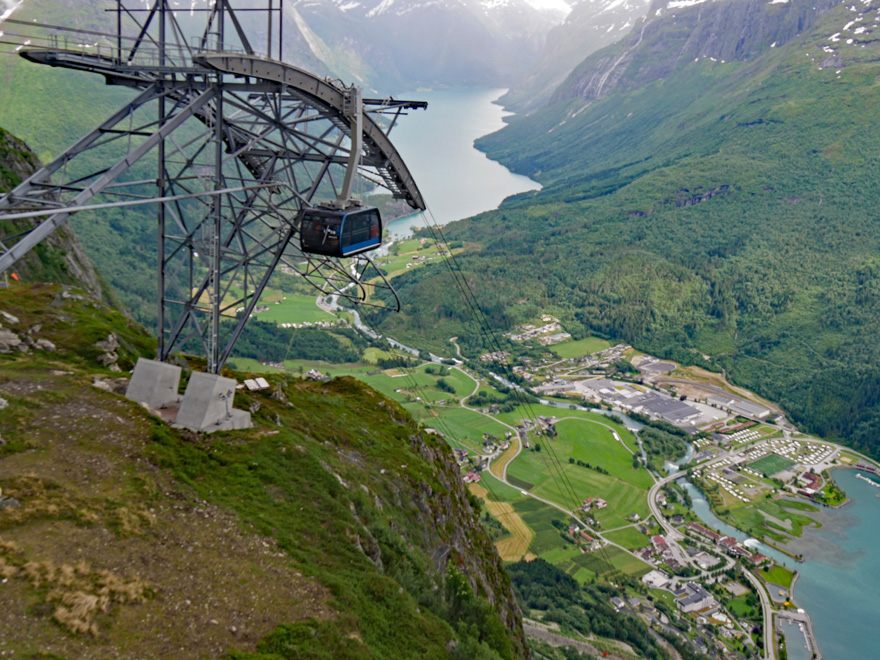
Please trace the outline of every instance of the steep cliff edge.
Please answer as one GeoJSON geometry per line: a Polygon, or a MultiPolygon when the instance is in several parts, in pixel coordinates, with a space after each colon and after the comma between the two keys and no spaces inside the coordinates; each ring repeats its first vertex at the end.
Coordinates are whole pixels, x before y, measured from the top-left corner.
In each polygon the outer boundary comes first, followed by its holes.
{"type": "Polygon", "coordinates": [[[548,33],[540,60],[499,100],[505,107],[520,114],[532,112],[547,104],[554,92],[576,66],[593,53],[623,38],[636,25],[640,25],[649,8],[650,0],[591,0],[575,4],[564,23],[555,27],[548,33]]]}
{"type": "Polygon", "coordinates": [[[236,394],[235,406],[252,410],[255,429],[204,436],[172,429],[121,395],[127,380],[99,365],[95,343],[113,332],[119,344],[119,361],[125,368],[140,354],[150,354],[153,342],[135,323],[86,295],[54,285],[17,285],[0,291],[3,332],[40,338],[49,351],[33,347],[0,356],[0,612],[0,650],[17,657],[162,658],[226,657],[239,659],[318,658],[529,658],[511,584],[471,505],[448,449],[440,439],[424,434],[398,405],[350,378],[318,383],[269,376],[272,388],[262,393],[236,394]]]}
{"type": "MultiPolygon", "coordinates": [[[[58,282],[79,285],[100,299],[110,300],[111,292],[84,253],[81,245],[69,226],[63,225],[16,264],[14,271],[26,281],[58,282]]],[[[39,159],[26,144],[0,127],[0,195],[12,189],[40,168],[39,159]]],[[[33,224],[31,220],[0,221],[0,234],[5,237],[17,234],[30,228],[33,224]]]]}

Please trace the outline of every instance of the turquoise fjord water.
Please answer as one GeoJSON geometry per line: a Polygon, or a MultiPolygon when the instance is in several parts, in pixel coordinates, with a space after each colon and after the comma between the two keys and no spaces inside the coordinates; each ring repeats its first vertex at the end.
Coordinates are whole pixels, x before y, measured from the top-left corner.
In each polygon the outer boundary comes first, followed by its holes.
{"type": "MultiPolygon", "coordinates": [[[[852,470],[836,470],[832,475],[852,500],[840,510],[824,509],[812,516],[823,526],[805,530],[802,536],[789,545],[789,550],[803,555],[806,561],[802,565],[762,544],[756,545],[759,551],[789,566],[796,566],[800,574],[794,588],[794,599],[812,616],[814,629],[821,652],[826,660],[875,660],[880,657],[880,568],[878,564],[878,549],[880,545],[880,490],[860,479],[855,475],[872,476],[852,470]]],[[[712,514],[704,497],[687,482],[686,487],[693,499],[693,510],[700,518],[724,533],[745,541],[749,537],[720,520],[712,514]]],[[[790,653],[791,660],[797,660],[798,656],[790,653]]]]}
{"type": "MultiPolygon", "coordinates": [[[[501,129],[505,125],[503,118],[509,114],[492,102],[504,94],[504,89],[456,89],[401,94],[399,98],[428,101],[428,109],[411,111],[401,119],[391,132],[391,138],[417,182],[434,220],[441,225],[497,208],[505,197],[540,188],[539,184],[523,176],[515,174],[474,148],[473,143],[478,138],[501,129]]],[[[425,226],[424,214],[416,214],[389,224],[388,231],[396,237],[406,236],[415,228],[425,226]]]]}
{"type": "Polygon", "coordinates": [[[833,477],[853,500],[840,510],[823,510],[815,517],[823,526],[819,529],[806,531],[793,547],[807,559],[800,567],[801,576],[795,586],[794,594],[796,601],[811,614],[820,649],[827,660],[876,660],[880,655],[880,567],[877,562],[880,545],[880,490],[855,476],[860,473],[853,470],[836,470],[833,477]]]}

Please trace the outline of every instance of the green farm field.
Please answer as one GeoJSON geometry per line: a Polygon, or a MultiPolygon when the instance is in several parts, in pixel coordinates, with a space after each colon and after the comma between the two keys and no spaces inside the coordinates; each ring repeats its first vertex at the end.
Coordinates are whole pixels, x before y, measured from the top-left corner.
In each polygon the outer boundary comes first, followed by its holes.
{"type": "Polygon", "coordinates": [[[804,527],[819,524],[805,513],[817,511],[816,507],[806,503],[783,500],[776,501],[765,501],[755,505],[749,505],[730,509],[730,516],[734,525],[752,535],[765,534],[776,540],[784,542],[792,536],[797,537],[801,535],[804,527]]]}
{"type": "Polygon", "coordinates": [[[765,570],[763,569],[756,571],[759,576],[765,582],[775,584],[787,589],[790,588],[793,581],[795,572],[777,564],[765,570]]]}
{"type": "Polygon", "coordinates": [[[569,359],[587,355],[608,348],[612,345],[610,341],[595,337],[588,337],[583,339],[574,341],[569,341],[554,345],[550,350],[561,358],[569,359]]]}
{"type": "Polygon", "coordinates": [[[609,540],[619,544],[627,549],[632,550],[645,547],[651,544],[650,538],[634,527],[626,528],[606,533],[605,537],[609,540]]]}
{"type": "MultiPolygon", "coordinates": [[[[646,494],[653,481],[646,470],[632,468],[632,455],[626,447],[615,439],[605,420],[591,420],[588,413],[582,413],[577,418],[564,420],[557,423],[558,436],[554,438],[540,437],[535,441],[542,449],[522,452],[508,467],[508,476],[532,485],[534,494],[573,510],[587,497],[600,497],[608,501],[608,506],[590,513],[605,527],[619,527],[626,524],[625,517],[637,512],[642,520],[648,516],[646,494]],[[569,461],[571,458],[607,470],[608,474],[569,461]]],[[[515,412],[500,416],[514,422],[517,418],[515,412]]],[[[617,435],[629,433],[621,429],[617,435]]]]}
{"type": "Polygon", "coordinates": [[[260,320],[279,323],[303,323],[332,322],[338,320],[335,316],[317,307],[314,296],[303,295],[285,294],[284,299],[274,302],[268,302],[268,310],[256,315],[260,320]]]}

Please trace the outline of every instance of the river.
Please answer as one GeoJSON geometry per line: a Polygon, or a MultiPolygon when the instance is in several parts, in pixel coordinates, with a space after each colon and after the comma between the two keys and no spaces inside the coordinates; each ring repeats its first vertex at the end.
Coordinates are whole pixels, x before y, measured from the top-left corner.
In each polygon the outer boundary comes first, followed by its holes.
{"type": "MultiPolygon", "coordinates": [[[[472,145],[476,139],[500,129],[505,125],[503,119],[510,114],[494,103],[506,90],[500,89],[456,89],[403,93],[399,98],[428,101],[428,109],[411,111],[393,129],[390,137],[416,180],[435,222],[441,225],[494,209],[508,196],[539,189],[540,185],[526,177],[512,173],[502,165],[489,159],[472,145]]],[[[386,230],[397,239],[409,235],[414,227],[425,226],[424,214],[419,213],[390,223],[386,230]]]]}
{"type": "MultiPolygon", "coordinates": [[[[800,575],[794,589],[795,601],[812,616],[814,629],[820,650],[827,660],[876,660],[880,646],[880,611],[877,604],[880,591],[880,571],[877,567],[876,548],[880,547],[880,527],[876,523],[880,514],[880,500],[876,497],[880,490],[856,477],[857,471],[840,469],[833,472],[835,479],[852,500],[840,510],[824,509],[812,515],[823,527],[804,530],[801,538],[789,544],[788,550],[804,555],[805,563],[797,564],[789,557],[753,539],[747,544],[781,563],[797,568],[800,575]]],[[[693,499],[693,511],[703,520],[722,533],[746,541],[749,536],[720,520],[712,513],[706,500],[694,486],[685,480],[679,480],[693,499]]]]}

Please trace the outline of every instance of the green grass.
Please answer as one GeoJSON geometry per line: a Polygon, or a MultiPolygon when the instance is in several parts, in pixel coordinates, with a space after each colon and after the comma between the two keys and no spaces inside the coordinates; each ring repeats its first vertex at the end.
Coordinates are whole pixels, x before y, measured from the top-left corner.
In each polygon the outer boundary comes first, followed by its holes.
{"type": "Polygon", "coordinates": [[[650,538],[640,532],[637,528],[632,527],[607,533],[604,536],[609,540],[619,544],[628,549],[632,550],[641,548],[650,545],[650,538]]]}
{"type": "Polygon", "coordinates": [[[338,320],[335,316],[317,307],[314,296],[285,294],[285,299],[276,303],[270,301],[267,305],[269,309],[256,315],[260,320],[279,323],[316,323],[321,321],[333,322],[338,320]]]}
{"type": "Polygon", "coordinates": [[[662,601],[674,610],[676,609],[675,598],[671,592],[665,590],[653,588],[649,590],[649,594],[653,596],[655,601],[662,601]]]}
{"type": "Polygon", "coordinates": [[[785,541],[791,536],[800,537],[805,526],[818,525],[814,519],[805,514],[819,510],[815,506],[806,503],[783,500],[765,500],[757,503],[730,509],[730,515],[733,525],[755,537],[765,534],[778,541],[785,541]],[[781,529],[762,515],[762,510],[774,518],[784,522],[789,521],[791,529],[781,529]]]}
{"type": "Polygon", "coordinates": [[[439,416],[440,422],[435,418],[427,418],[423,420],[426,425],[434,427],[443,432],[447,430],[455,437],[468,440],[478,446],[482,446],[482,433],[488,433],[502,439],[508,429],[491,418],[485,415],[459,407],[450,408],[435,409],[439,416]]]}
{"type": "Polygon", "coordinates": [[[736,597],[725,602],[725,606],[729,609],[732,614],[738,618],[745,619],[751,619],[758,616],[758,611],[749,605],[743,597],[736,597]]]}
{"type": "Polygon", "coordinates": [[[489,474],[484,473],[480,483],[484,487],[489,491],[489,498],[495,501],[513,503],[525,497],[521,494],[520,490],[512,487],[496,479],[489,474]]]}
{"type": "Polygon", "coordinates": [[[561,564],[562,562],[569,561],[581,554],[581,551],[577,548],[573,546],[555,548],[540,555],[540,558],[550,563],[557,565],[561,564]]]}
{"type": "Polygon", "coordinates": [[[540,556],[547,553],[571,548],[571,544],[565,542],[561,535],[560,530],[552,524],[552,520],[558,520],[567,525],[568,515],[544,503],[529,497],[524,497],[513,504],[514,508],[520,515],[528,527],[532,529],[535,534],[529,549],[533,553],[540,556]]]}
{"type": "Polygon", "coordinates": [[[613,344],[606,340],[595,337],[588,337],[583,339],[574,341],[569,341],[554,345],[549,349],[561,358],[569,359],[591,354],[609,347],[613,344]]]}
{"type": "Polygon", "coordinates": [[[750,468],[762,474],[772,476],[789,468],[795,464],[790,460],[776,454],[770,454],[760,459],[749,464],[750,468]]]}
{"type": "MultiPolygon", "coordinates": [[[[576,508],[586,497],[600,497],[608,501],[608,507],[591,513],[604,527],[618,527],[626,524],[625,517],[635,512],[643,519],[648,516],[646,493],[653,481],[647,471],[632,469],[632,454],[613,436],[608,427],[617,428],[600,416],[588,413],[581,413],[574,419],[557,422],[558,437],[554,438],[541,437],[536,440],[542,447],[541,451],[523,451],[508,467],[508,476],[533,484],[534,493],[570,509],[576,508]],[[608,474],[570,463],[569,457],[607,470],[608,474]]],[[[514,422],[519,418],[515,411],[498,417],[514,422]]],[[[544,406],[536,406],[536,414],[546,414],[540,410],[544,406]]],[[[617,430],[619,435],[625,435],[625,431],[617,430]]]]}
{"type": "Polygon", "coordinates": [[[642,561],[615,547],[611,546],[596,551],[583,553],[573,558],[573,562],[580,567],[584,568],[601,577],[611,577],[618,572],[636,577],[640,577],[650,571],[651,567],[642,561]]]}
{"type": "Polygon", "coordinates": [[[654,568],[636,557],[635,557],[616,548],[608,548],[611,555],[611,564],[618,570],[626,574],[638,578],[646,574],[654,568]]]}
{"type": "Polygon", "coordinates": [[[371,364],[377,364],[379,359],[392,359],[392,354],[387,351],[373,347],[365,349],[362,359],[365,362],[371,364]]]}
{"type": "Polygon", "coordinates": [[[795,572],[777,564],[767,569],[763,568],[756,572],[766,582],[781,586],[786,589],[790,588],[794,578],[795,572]]]}
{"type": "Polygon", "coordinates": [[[596,577],[596,573],[586,568],[580,567],[572,576],[578,583],[582,585],[592,580],[596,577]]]}
{"type": "MultiPolygon", "coordinates": [[[[95,377],[112,375],[97,364],[94,342],[114,331],[120,342],[119,357],[127,369],[136,357],[154,354],[155,345],[146,332],[118,311],[62,297],[60,287],[39,285],[0,289],[0,308],[19,317],[22,329],[40,325],[39,336],[56,342],[57,352],[2,355],[0,380],[10,389],[15,383],[24,389],[4,394],[9,404],[0,414],[3,435],[14,448],[19,428],[27,429],[32,447],[26,455],[33,486],[21,492],[16,465],[24,454],[2,456],[4,492],[22,500],[21,514],[36,515],[49,527],[70,525],[82,515],[102,538],[101,544],[82,543],[76,552],[24,540],[41,536],[27,518],[4,517],[3,540],[21,542],[22,558],[103,566],[154,547],[156,530],[185,538],[231,536],[229,551],[240,554],[235,588],[250,589],[254,576],[300,577],[303,584],[287,594],[304,599],[303,616],[323,611],[334,615],[306,622],[291,613],[268,592],[262,601],[268,620],[255,629],[246,647],[253,651],[258,641],[267,658],[276,651],[311,658],[453,658],[446,645],[455,638],[463,644],[489,643],[499,657],[512,658],[515,642],[496,608],[475,593],[462,571],[478,569],[489,591],[510,594],[510,585],[454,471],[445,459],[448,450],[440,439],[423,433],[399,406],[351,377],[316,384],[281,374],[267,374],[272,392],[236,392],[235,408],[253,410],[254,429],[213,433],[208,440],[170,427],[124,397],[90,386],[95,377]],[[119,511],[143,511],[144,530],[121,533],[119,511]],[[56,453],[80,467],[67,475],[52,471],[56,453]],[[438,567],[434,549],[462,544],[438,567]],[[43,490],[58,502],[57,513],[38,501],[43,490]],[[213,513],[195,525],[194,510],[206,507],[213,513]],[[70,435],[65,446],[58,445],[58,424],[70,435]],[[370,557],[372,552],[386,562],[381,571],[370,557]],[[150,510],[155,509],[159,527],[152,529],[150,510]]],[[[140,657],[161,656],[137,651],[143,616],[121,616],[116,608],[99,622],[103,635],[83,641],[67,635],[47,616],[33,617],[27,630],[10,636],[10,623],[2,620],[4,646],[16,656],[55,640],[93,647],[87,655],[103,655],[117,635],[140,657]]],[[[129,579],[157,580],[159,600],[164,600],[164,587],[185,580],[202,553],[214,558],[210,547],[188,554],[185,544],[166,548],[167,563],[143,562],[123,573],[129,579]]],[[[236,597],[208,573],[192,597],[207,601],[236,597]]],[[[40,602],[49,588],[37,591],[23,581],[7,586],[22,596],[21,609],[40,602]]],[[[171,636],[187,635],[186,620],[165,630],[171,636]]],[[[191,657],[218,654],[195,641],[191,657]]],[[[138,607],[147,612],[163,605],[150,598],[138,607]]],[[[230,639],[225,652],[244,648],[230,639]]],[[[233,373],[238,381],[252,374],[233,373]]]]}
{"type": "Polygon", "coordinates": [[[537,495],[572,509],[572,495],[567,488],[569,483],[572,488],[576,505],[588,497],[600,497],[608,502],[608,507],[598,510],[594,509],[591,513],[605,528],[618,527],[626,524],[625,517],[637,512],[643,520],[649,515],[645,490],[611,477],[599,474],[574,465],[564,465],[565,480],[557,478],[548,479],[537,485],[533,492],[537,495]]]}

